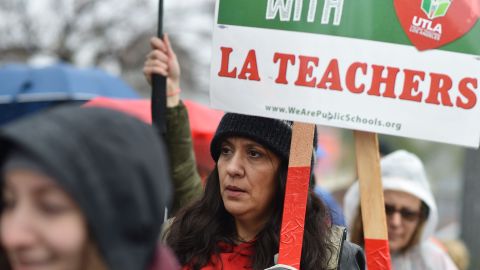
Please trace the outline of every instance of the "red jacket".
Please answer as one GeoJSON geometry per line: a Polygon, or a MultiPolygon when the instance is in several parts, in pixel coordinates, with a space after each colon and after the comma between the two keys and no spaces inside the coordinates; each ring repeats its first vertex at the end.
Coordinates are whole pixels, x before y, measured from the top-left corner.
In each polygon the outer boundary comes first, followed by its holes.
{"type": "MultiPolygon", "coordinates": [[[[250,258],[253,253],[253,242],[247,242],[237,245],[231,245],[223,243],[218,244],[223,251],[219,254],[220,258],[219,259],[216,255],[212,255],[210,263],[203,267],[202,270],[239,270],[252,269],[251,265],[252,265],[250,258]]],[[[189,266],[184,266],[181,270],[190,270],[193,269],[189,266]]]]}

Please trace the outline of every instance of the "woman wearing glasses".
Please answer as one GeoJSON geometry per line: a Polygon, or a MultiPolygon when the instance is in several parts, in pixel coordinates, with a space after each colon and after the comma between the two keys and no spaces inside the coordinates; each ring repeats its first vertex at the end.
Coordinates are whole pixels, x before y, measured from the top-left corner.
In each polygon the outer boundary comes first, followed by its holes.
{"type": "MultiPolygon", "coordinates": [[[[384,157],[381,161],[382,178],[388,231],[388,237],[393,269],[400,270],[420,269],[429,270],[444,270],[457,269],[446,253],[430,239],[434,232],[437,224],[438,218],[437,208],[426,175],[423,165],[419,158],[413,154],[403,150],[399,150],[384,157]]],[[[344,201],[344,208],[346,220],[349,227],[352,242],[363,245],[363,228],[359,203],[359,186],[357,182],[347,191],[344,201]]]]}

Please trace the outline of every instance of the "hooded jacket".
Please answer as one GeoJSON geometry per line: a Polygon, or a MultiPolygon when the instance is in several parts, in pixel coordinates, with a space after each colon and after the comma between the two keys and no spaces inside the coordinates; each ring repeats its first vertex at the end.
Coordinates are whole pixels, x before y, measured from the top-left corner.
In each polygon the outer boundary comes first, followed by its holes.
{"type": "Polygon", "coordinates": [[[97,245],[109,269],[122,270],[141,270],[148,269],[153,261],[160,229],[164,219],[164,210],[170,200],[171,186],[165,151],[165,147],[152,128],[138,120],[119,112],[97,108],[62,107],[21,120],[0,129],[0,165],[4,163],[6,155],[13,149],[20,149],[30,154],[44,166],[51,175],[73,198],[78,203],[86,218],[93,239],[97,245]]]}
{"type": "MultiPolygon", "coordinates": [[[[432,242],[430,238],[433,236],[438,222],[438,213],[436,204],[432,193],[430,187],[423,164],[417,156],[404,150],[398,150],[382,158],[381,163],[381,169],[383,188],[385,190],[401,191],[412,195],[423,201],[429,207],[429,214],[425,223],[419,243],[403,253],[396,254],[392,254],[392,266],[394,270],[412,270],[417,269],[430,270],[457,269],[446,253],[437,245],[432,242]]],[[[344,199],[344,212],[347,224],[351,228],[357,216],[360,202],[358,181],[349,188],[344,199]]]]}

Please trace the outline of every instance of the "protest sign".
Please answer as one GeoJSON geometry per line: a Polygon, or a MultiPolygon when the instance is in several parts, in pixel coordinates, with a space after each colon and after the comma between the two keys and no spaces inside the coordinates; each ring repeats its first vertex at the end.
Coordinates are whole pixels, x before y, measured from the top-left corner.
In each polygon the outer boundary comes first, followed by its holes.
{"type": "Polygon", "coordinates": [[[320,1],[312,0],[246,0],[242,1],[220,0],[217,4],[217,16],[214,32],[211,73],[211,102],[214,107],[229,111],[379,133],[441,142],[473,147],[478,147],[480,131],[479,119],[480,111],[478,100],[479,91],[480,49],[480,26],[477,22],[480,12],[475,0],[407,0],[384,1],[372,0],[361,1],[331,0],[320,1]]]}

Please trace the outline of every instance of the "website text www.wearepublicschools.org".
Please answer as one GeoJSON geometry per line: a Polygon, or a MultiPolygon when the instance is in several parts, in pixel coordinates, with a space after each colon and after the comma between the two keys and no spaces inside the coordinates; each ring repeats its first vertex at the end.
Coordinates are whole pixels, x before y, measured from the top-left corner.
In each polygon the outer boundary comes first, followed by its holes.
{"type": "Polygon", "coordinates": [[[266,105],[265,108],[266,111],[281,114],[285,114],[306,116],[316,118],[320,118],[329,121],[335,121],[357,123],[372,126],[391,128],[395,129],[396,131],[400,131],[402,127],[401,123],[397,123],[388,121],[381,120],[377,118],[373,118],[361,117],[361,116],[348,113],[331,112],[319,110],[311,110],[303,108],[299,108],[291,106],[287,108],[286,107],[272,106],[266,105]]]}

